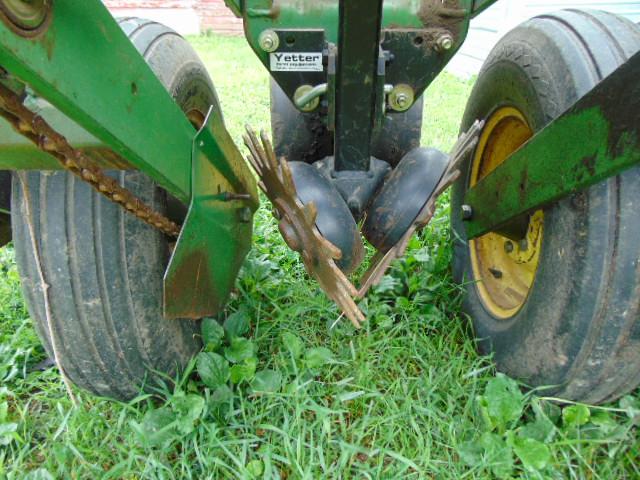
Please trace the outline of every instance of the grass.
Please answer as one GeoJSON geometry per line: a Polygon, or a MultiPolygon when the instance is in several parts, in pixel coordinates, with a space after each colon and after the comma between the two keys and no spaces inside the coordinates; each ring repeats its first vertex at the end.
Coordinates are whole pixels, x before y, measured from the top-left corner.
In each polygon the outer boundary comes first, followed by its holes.
{"type": "MultiPolygon", "coordinates": [[[[32,367],[44,357],[23,302],[11,248],[0,250],[0,478],[279,478],[286,479],[345,478],[616,478],[639,478],[640,447],[635,426],[639,419],[640,401],[636,395],[602,408],[574,405],[564,409],[530,394],[523,395],[514,382],[495,373],[490,359],[479,357],[459,308],[460,291],[451,281],[447,202],[445,197],[430,227],[412,241],[406,258],[397,262],[385,280],[362,304],[370,320],[362,332],[355,332],[345,321],[330,329],[339,312],[307,277],[297,257],[282,242],[267,204],[257,213],[255,244],[238,283],[238,290],[226,313],[228,322],[250,320],[249,340],[256,348],[258,370],[278,372],[264,377],[262,387],[241,381],[231,389],[217,387],[204,375],[200,359],[187,370],[174,389],[153,398],[144,395],[126,405],[79,393],[80,406],[73,408],[55,368],[36,373],[32,367]]],[[[240,39],[212,37],[191,39],[213,76],[231,134],[239,144],[244,123],[268,129],[268,76],[240,39]]],[[[451,148],[471,85],[445,73],[427,92],[423,143],[446,150],[451,148]]],[[[222,351],[218,345],[209,345],[211,351],[222,351]]]]}

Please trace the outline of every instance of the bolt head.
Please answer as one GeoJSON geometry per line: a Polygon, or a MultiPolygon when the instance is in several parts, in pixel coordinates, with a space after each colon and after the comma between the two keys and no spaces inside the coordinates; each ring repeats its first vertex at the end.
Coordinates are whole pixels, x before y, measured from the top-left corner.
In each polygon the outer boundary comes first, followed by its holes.
{"type": "Polygon", "coordinates": [[[454,40],[452,36],[450,34],[446,33],[437,38],[437,43],[438,49],[442,51],[447,51],[453,48],[454,44],[454,40]]]}
{"type": "Polygon", "coordinates": [[[506,241],[504,245],[505,251],[508,253],[512,253],[514,250],[514,245],[512,241],[506,241]]]}
{"type": "Polygon", "coordinates": [[[275,52],[278,48],[280,43],[278,35],[275,31],[271,30],[265,30],[260,34],[259,41],[260,48],[264,51],[268,53],[275,52]]]}
{"type": "Polygon", "coordinates": [[[414,92],[410,85],[401,84],[395,86],[389,95],[389,104],[392,109],[399,112],[403,112],[408,110],[412,105],[414,101],[414,92]]]}
{"type": "Polygon", "coordinates": [[[461,209],[462,213],[462,219],[466,221],[468,221],[472,219],[473,215],[473,210],[471,206],[469,205],[463,205],[461,209]]]}

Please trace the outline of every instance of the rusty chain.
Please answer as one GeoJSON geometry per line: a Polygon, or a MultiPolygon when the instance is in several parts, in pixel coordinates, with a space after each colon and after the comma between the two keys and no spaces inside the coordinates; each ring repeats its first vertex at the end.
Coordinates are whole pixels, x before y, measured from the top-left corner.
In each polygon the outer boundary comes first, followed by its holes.
{"type": "Polygon", "coordinates": [[[176,237],[180,234],[180,227],[175,223],[160,213],[155,211],[130,191],[121,186],[116,180],[110,177],[92,160],[81,151],[72,147],[64,136],[54,130],[41,116],[25,107],[19,96],[10,89],[0,83],[0,116],[4,117],[18,133],[27,138],[40,149],[56,158],[64,169],[72,173],[91,186],[95,190],[139,219],[169,236],[176,237]]]}

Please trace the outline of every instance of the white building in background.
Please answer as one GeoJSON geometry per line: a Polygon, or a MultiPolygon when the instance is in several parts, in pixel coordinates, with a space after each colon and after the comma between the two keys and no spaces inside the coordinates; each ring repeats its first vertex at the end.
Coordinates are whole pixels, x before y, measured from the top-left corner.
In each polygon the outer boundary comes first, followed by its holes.
{"type": "Polygon", "coordinates": [[[468,76],[478,73],[484,61],[491,50],[502,36],[522,22],[537,15],[567,8],[585,8],[609,11],[626,17],[635,22],[640,22],[640,1],[630,1],[626,0],[614,1],[592,0],[573,1],[541,0],[500,0],[472,21],[469,35],[465,44],[446,69],[452,73],[463,76],[468,76]]]}

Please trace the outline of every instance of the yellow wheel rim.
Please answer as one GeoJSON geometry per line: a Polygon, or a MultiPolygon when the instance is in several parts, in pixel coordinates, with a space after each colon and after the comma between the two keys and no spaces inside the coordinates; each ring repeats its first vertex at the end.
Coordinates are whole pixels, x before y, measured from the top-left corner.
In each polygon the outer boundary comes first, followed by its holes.
{"type": "MultiPolygon", "coordinates": [[[[526,238],[519,242],[495,233],[490,233],[469,242],[472,270],[479,295],[486,309],[496,318],[505,319],[513,317],[525,304],[534,281],[538,266],[543,235],[544,214],[541,210],[531,215],[526,238]]],[[[532,137],[533,132],[522,113],[511,107],[503,107],[493,113],[487,121],[480,138],[473,160],[470,179],[470,187],[474,185],[498,166],[511,154],[532,137]]]]}

